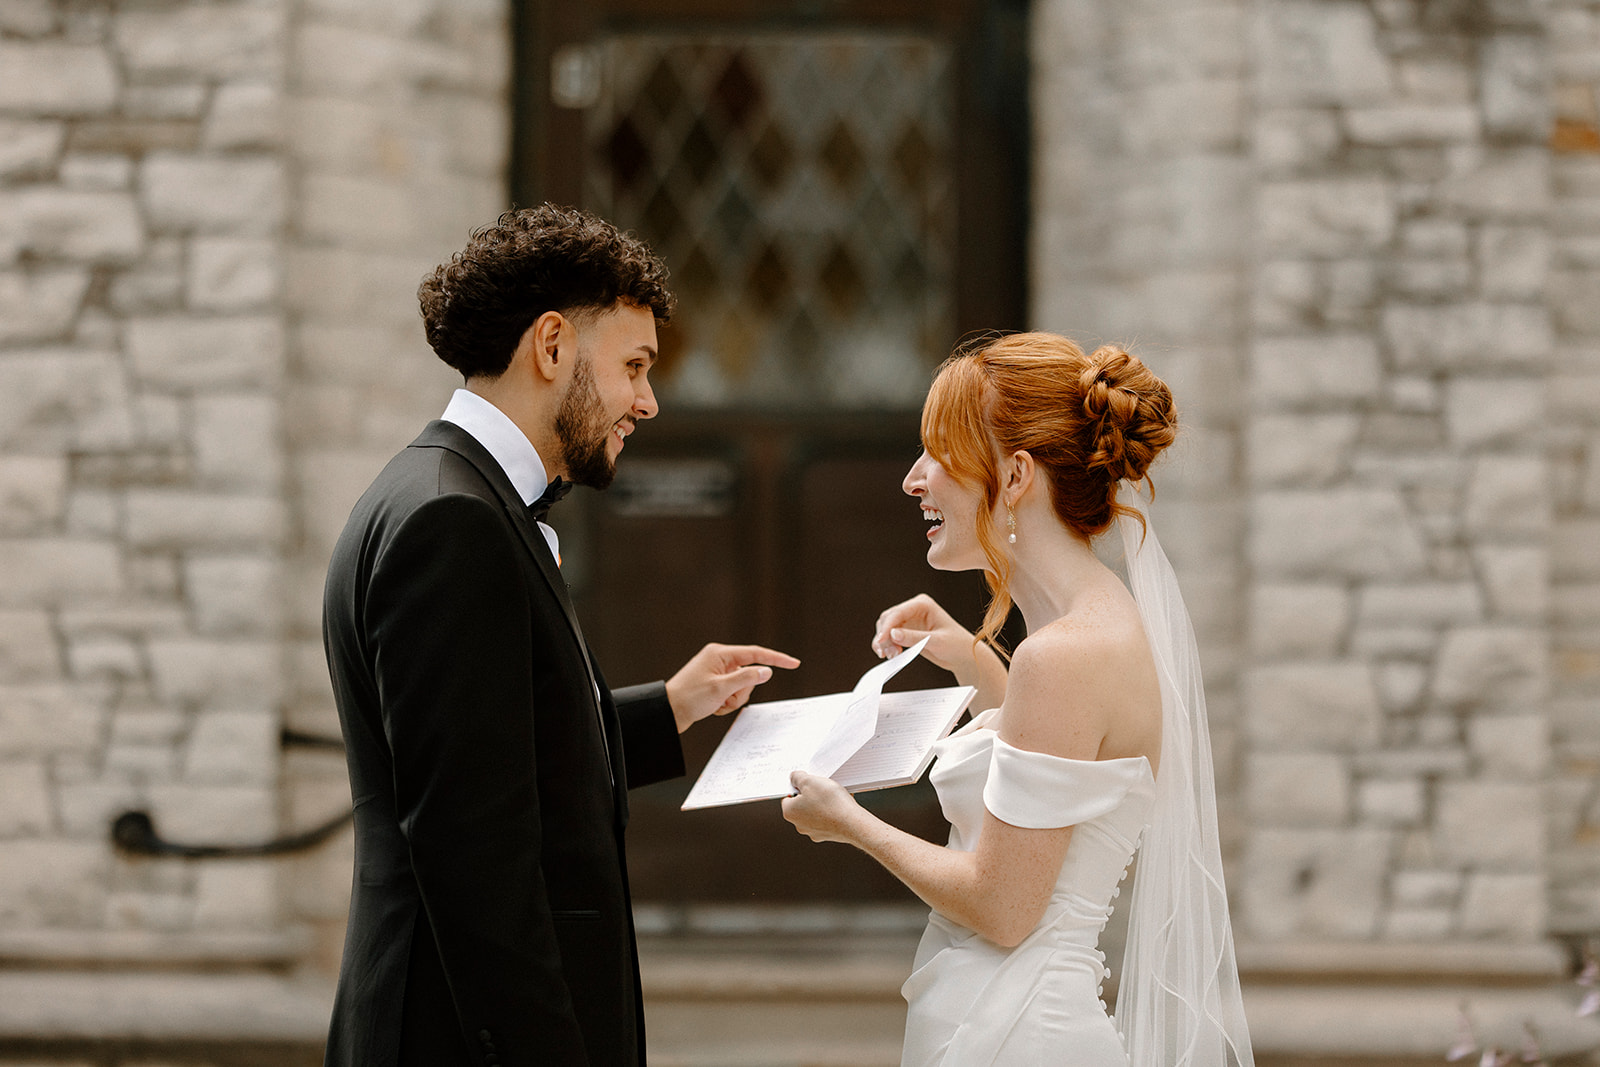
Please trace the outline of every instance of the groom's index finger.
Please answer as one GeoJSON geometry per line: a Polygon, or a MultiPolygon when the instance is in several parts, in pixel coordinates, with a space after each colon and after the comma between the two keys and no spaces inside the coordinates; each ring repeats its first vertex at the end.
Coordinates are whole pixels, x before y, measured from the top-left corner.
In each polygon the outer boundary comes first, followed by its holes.
{"type": "Polygon", "coordinates": [[[741,666],[763,665],[791,669],[798,667],[801,662],[796,658],[783,652],[756,645],[727,646],[726,653],[729,659],[741,666]]]}

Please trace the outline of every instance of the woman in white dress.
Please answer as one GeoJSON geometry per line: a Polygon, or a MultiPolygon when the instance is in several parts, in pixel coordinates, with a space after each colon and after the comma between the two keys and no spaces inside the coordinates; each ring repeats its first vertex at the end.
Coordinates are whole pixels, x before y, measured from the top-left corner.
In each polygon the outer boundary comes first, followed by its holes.
{"type": "Polygon", "coordinates": [[[831,780],[796,771],[783,815],[812,840],[849,842],[875,858],[933,908],[904,993],[909,1007],[902,1067],[1126,1067],[1250,1067],[1252,1060],[1240,999],[1217,842],[1210,751],[1192,629],[1136,488],[1177,430],[1172,398],[1165,384],[1136,358],[1111,345],[1087,355],[1070,340],[1050,334],[1015,334],[987,340],[948,359],[930,390],[921,421],[924,451],[903,482],[930,522],[928,560],[935,569],[984,569],[993,597],[976,637],[925,595],[890,608],[879,618],[872,646],[882,656],[929,637],[924,655],[978,691],[973,706],[986,709],[940,744],[930,776],[952,830],[947,847],[935,845],[879,821],[831,780]],[[1101,998],[1107,967],[1096,942],[1142,838],[1116,1019],[1101,998]],[[1129,585],[1097,559],[1090,541],[1116,525],[1123,536],[1129,585]],[[990,644],[1015,601],[1028,632],[1006,665],[990,644]]]}

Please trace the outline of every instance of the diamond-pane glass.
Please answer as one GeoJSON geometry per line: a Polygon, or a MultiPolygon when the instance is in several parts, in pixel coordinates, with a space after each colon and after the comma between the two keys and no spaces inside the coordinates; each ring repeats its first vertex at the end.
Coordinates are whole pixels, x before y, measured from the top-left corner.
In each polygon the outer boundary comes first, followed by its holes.
{"type": "Polygon", "coordinates": [[[664,397],[686,405],[781,407],[916,407],[953,337],[954,187],[951,164],[954,103],[948,47],[930,38],[900,33],[848,32],[715,37],[624,33],[603,42],[603,95],[587,114],[586,205],[645,238],[668,263],[679,299],[672,340],[656,374],[664,397]]]}

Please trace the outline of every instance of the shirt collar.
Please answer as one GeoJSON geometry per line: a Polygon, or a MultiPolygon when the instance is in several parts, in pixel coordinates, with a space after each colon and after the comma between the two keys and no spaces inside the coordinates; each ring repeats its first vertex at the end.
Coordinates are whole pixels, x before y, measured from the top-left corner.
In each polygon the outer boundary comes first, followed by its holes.
{"type": "MultiPolygon", "coordinates": [[[[526,506],[541,496],[550,480],[543,463],[532,443],[511,418],[489,401],[467,389],[456,389],[441,418],[458,426],[480,443],[502,469],[526,506]]],[[[539,521],[538,526],[559,566],[561,559],[558,534],[549,524],[539,521]]]]}
{"type": "Polygon", "coordinates": [[[485,448],[500,466],[525,504],[530,504],[541,496],[549,481],[545,467],[534,446],[511,418],[489,401],[467,389],[456,389],[441,418],[464,429],[485,448]]]}

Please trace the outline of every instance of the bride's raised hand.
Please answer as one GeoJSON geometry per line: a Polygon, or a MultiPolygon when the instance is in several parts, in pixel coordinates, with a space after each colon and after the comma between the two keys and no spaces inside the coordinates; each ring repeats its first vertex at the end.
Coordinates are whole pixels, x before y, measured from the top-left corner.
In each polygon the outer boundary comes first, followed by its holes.
{"type": "Polygon", "coordinates": [[[881,613],[877,620],[871,647],[880,658],[887,658],[927,637],[930,641],[921,654],[937,666],[959,674],[961,668],[972,662],[974,657],[974,636],[927,594],[918,595],[893,606],[881,613]]]}
{"type": "Polygon", "coordinates": [[[921,655],[942,668],[950,671],[961,684],[974,686],[978,691],[974,699],[974,708],[996,707],[1004,701],[1007,677],[1005,665],[987,643],[977,642],[973,633],[961,625],[930,596],[919,594],[884,611],[878,618],[871,648],[881,657],[891,656],[926,637],[930,640],[921,655]]]}
{"type": "Polygon", "coordinates": [[[851,820],[865,812],[852,795],[832,779],[797,769],[790,776],[791,784],[797,793],[781,801],[783,818],[794,824],[798,831],[816,842],[833,841],[854,844],[855,838],[850,832],[851,820]]]}

